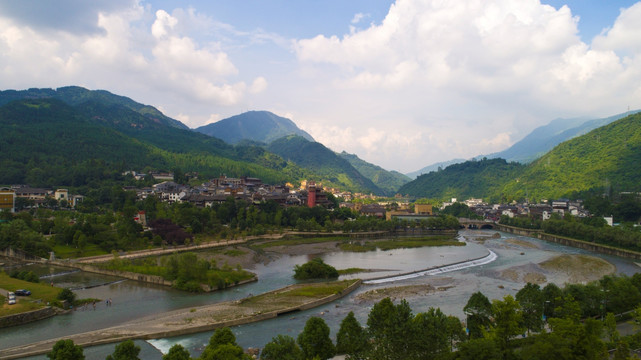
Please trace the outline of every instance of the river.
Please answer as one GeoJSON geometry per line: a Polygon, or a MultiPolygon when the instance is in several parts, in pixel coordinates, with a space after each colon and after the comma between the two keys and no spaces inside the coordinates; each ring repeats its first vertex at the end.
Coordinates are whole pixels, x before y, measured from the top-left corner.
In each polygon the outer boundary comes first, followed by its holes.
{"type": "MultiPolygon", "coordinates": [[[[437,307],[447,314],[463,317],[462,309],[473,292],[482,291],[489,299],[498,299],[508,294],[515,294],[524,284],[519,281],[511,281],[497,276],[498,272],[509,268],[530,266],[560,254],[587,254],[588,252],[535,239],[502,233],[500,238],[489,238],[497,232],[476,230],[459,232],[459,238],[484,236],[485,242],[467,241],[467,246],[430,247],[354,253],[338,251],[322,254],[323,260],[339,269],[352,267],[386,270],[377,272],[356,274],[350,277],[370,278],[395,275],[486,256],[491,251],[497,255],[497,259],[488,264],[456,270],[441,274],[416,277],[388,283],[365,285],[348,296],[325,306],[262,322],[233,327],[238,343],[244,347],[262,347],[277,334],[289,335],[296,338],[310,316],[321,316],[330,327],[334,337],[342,319],[352,310],[363,326],[373,303],[360,301],[358,295],[373,289],[404,285],[429,284],[447,284],[448,289],[423,296],[407,298],[415,313],[426,311],[431,307],[437,307]],[[531,244],[526,246],[505,242],[509,238],[515,238],[531,244]]],[[[309,260],[307,255],[282,256],[276,261],[257,265],[251,270],[259,275],[257,282],[209,294],[191,294],[164,287],[106,276],[77,272],[49,278],[59,286],[79,288],[76,292],[79,298],[111,299],[114,306],[106,307],[104,301],[98,304],[95,310],[90,306],[78,309],[71,314],[58,316],[17,327],[0,329],[0,348],[4,348],[120,324],[138,318],[166,311],[232,300],[282,287],[295,282],[292,278],[292,268],[309,260]]],[[[136,342],[142,349],[140,357],[144,359],[160,359],[160,353],[178,342],[186,347],[193,356],[198,356],[209,339],[211,332],[172,338],[136,342]]],[[[616,266],[618,273],[630,275],[641,269],[632,260],[597,254],[592,254],[607,260],[616,266]]],[[[112,352],[115,344],[85,348],[86,359],[103,359],[112,352]]],[[[38,266],[30,267],[41,275],[49,275],[70,270],[38,266]]],[[[562,279],[548,279],[562,286],[562,279]]],[[[47,359],[44,355],[31,359],[47,359]]]]}

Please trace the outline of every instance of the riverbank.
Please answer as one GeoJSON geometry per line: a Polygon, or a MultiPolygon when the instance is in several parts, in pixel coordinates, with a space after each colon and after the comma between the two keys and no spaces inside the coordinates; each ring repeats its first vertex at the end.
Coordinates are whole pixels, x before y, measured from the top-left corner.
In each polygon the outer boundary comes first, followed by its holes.
{"type": "Polygon", "coordinates": [[[63,339],[71,339],[76,344],[84,347],[119,342],[130,339],[156,339],[209,331],[222,327],[228,327],[260,321],[324,305],[349,294],[360,286],[361,280],[348,280],[325,283],[305,284],[293,285],[280,289],[234,301],[229,301],[215,304],[177,310],[158,315],[151,316],[117,326],[34,343],[0,350],[0,359],[15,359],[48,353],[57,341],[63,339]]]}

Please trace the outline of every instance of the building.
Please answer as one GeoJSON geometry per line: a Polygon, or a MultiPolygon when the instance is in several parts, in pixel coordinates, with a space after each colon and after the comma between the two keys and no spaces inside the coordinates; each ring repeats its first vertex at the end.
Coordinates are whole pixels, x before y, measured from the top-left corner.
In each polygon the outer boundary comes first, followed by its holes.
{"type": "Polygon", "coordinates": [[[415,214],[424,215],[433,215],[433,208],[431,204],[415,204],[414,207],[414,212],[415,214]]]}
{"type": "Polygon", "coordinates": [[[311,208],[312,207],[316,206],[316,198],[317,190],[316,185],[314,182],[310,182],[307,186],[308,195],[307,198],[307,206],[311,208]]]}
{"type": "Polygon", "coordinates": [[[7,210],[11,212],[15,212],[15,200],[16,196],[14,190],[9,188],[0,188],[0,210],[5,211],[3,210],[7,210]]]}
{"type": "Polygon", "coordinates": [[[63,201],[61,200],[69,201],[69,194],[67,189],[57,189],[54,194],[54,199],[57,201],[63,201]]]}

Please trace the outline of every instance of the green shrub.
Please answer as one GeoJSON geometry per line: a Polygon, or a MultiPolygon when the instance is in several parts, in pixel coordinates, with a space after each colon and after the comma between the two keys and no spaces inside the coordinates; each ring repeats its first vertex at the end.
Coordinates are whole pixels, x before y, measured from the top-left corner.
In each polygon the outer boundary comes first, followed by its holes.
{"type": "Polygon", "coordinates": [[[338,278],[339,275],[337,270],[332,266],[327,264],[320,258],[316,258],[302,265],[296,265],[294,269],[294,278],[299,280],[314,279],[329,279],[338,278]]]}

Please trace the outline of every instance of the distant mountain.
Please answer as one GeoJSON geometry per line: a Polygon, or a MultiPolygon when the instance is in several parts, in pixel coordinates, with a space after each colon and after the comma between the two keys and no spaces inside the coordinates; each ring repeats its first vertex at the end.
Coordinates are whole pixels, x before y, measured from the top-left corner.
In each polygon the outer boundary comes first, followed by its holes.
{"type": "Polygon", "coordinates": [[[631,114],[639,112],[639,109],[605,118],[592,119],[588,120],[584,118],[566,119],[558,119],[554,120],[548,124],[537,128],[521,140],[512,145],[511,147],[503,151],[487,155],[483,155],[476,157],[478,159],[483,157],[492,158],[502,158],[508,161],[517,161],[523,163],[530,163],[543,155],[552,149],[557,145],[565,141],[584,134],[592,130],[608,124],[631,114]]]}
{"type": "Polygon", "coordinates": [[[641,165],[641,113],[636,113],[591,131],[586,134],[557,145],[554,149],[530,164],[521,174],[510,181],[504,187],[502,191],[516,197],[528,195],[533,199],[565,197],[575,193],[590,191],[605,192],[609,187],[613,191],[627,191],[636,192],[641,191],[641,165]]]}
{"type": "Polygon", "coordinates": [[[127,97],[116,95],[104,90],[90,90],[76,86],[69,86],[56,89],[38,88],[33,88],[26,90],[10,90],[0,91],[0,106],[16,100],[35,99],[45,99],[52,98],[60,100],[69,105],[74,106],[90,102],[99,103],[105,106],[120,106],[133,111],[143,116],[146,121],[139,122],[136,126],[155,126],[162,125],[182,129],[188,129],[188,127],[179,121],[166,116],[154,107],[138,103],[127,97]]]}
{"type": "Polygon", "coordinates": [[[526,166],[515,162],[509,163],[502,159],[483,159],[479,161],[473,160],[451,165],[439,171],[427,173],[419,176],[414,180],[404,185],[398,190],[399,194],[425,198],[448,199],[454,197],[459,199],[478,198],[486,198],[499,193],[503,186],[510,180],[519,175],[526,166]]]}
{"type": "MultiPolygon", "coordinates": [[[[592,130],[605,125],[629,115],[639,112],[640,110],[635,110],[605,118],[591,119],[584,118],[556,119],[545,125],[536,128],[530,133],[507,149],[500,152],[484,155],[475,156],[474,159],[479,160],[486,158],[500,158],[512,162],[516,161],[525,164],[532,162],[546,153],[559,144],[565,141],[584,134],[592,130]]],[[[426,174],[446,167],[453,164],[462,163],[466,161],[465,159],[455,159],[437,163],[425,167],[420,170],[405,174],[409,177],[413,179],[422,174],[426,174]]]]}
{"type": "Polygon", "coordinates": [[[301,136],[291,135],[279,139],[272,142],[267,146],[267,150],[278,155],[287,160],[294,162],[296,165],[314,172],[318,177],[310,180],[322,182],[324,186],[332,186],[356,192],[371,193],[379,195],[386,193],[376,185],[369,179],[363,175],[347,161],[320,143],[309,141],[301,136]]]}
{"type": "Polygon", "coordinates": [[[348,153],[344,151],[338,154],[340,157],[346,160],[363,175],[369,179],[388,195],[393,195],[403,185],[411,180],[410,178],[396,171],[388,171],[376,165],[367,162],[359,158],[357,155],[348,153]]]}
{"type": "Polygon", "coordinates": [[[425,167],[419,170],[406,174],[410,179],[414,179],[423,174],[427,174],[431,172],[438,171],[439,169],[443,169],[452,164],[462,163],[466,161],[465,159],[454,159],[447,161],[439,162],[425,167]]]}
{"type": "Polygon", "coordinates": [[[194,129],[195,131],[221,139],[230,144],[235,144],[243,140],[248,140],[260,142],[268,144],[277,139],[290,135],[298,135],[310,141],[315,141],[308,133],[298,128],[294,122],[286,118],[278,116],[268,111],[250,111],[210,124],[194,129]]]}

